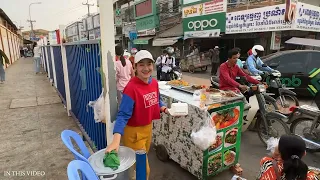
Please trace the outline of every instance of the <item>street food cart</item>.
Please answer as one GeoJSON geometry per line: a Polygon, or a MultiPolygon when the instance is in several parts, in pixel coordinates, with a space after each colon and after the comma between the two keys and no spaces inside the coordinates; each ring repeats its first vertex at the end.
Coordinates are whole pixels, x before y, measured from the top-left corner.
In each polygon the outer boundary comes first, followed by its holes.
{"type": "Polygon", "coordinates": [[[166,103],[169,109],[172,103],[181,102],[188,104],[188,115],[183,117],[172,117],[162,113],[161,120],[153,122],[153,142],[156,146],[157,157],[163,161],[170,159],[178,163],[182,167],[200,179],[205,179],[229,168],[238,162],[240,147],[243,110],[243,96],[234,95],[230,92],[225,92],[214,89],[204,89],[208,92],[206,101],[196,101],[193,97],[193,93],[195,89],[206,88],[198,85],[188,86],[188,82],[174,80],[171,84],[172,89],[166,90],[160,90],[161,100],[166,103]],[[209,117],[216,126],[217,132],[216,142],[210,146],[207,150],[203,151],[194,144],[190,136],[193,130],[203,121],[209,117]],[[220,94],[219,99],[217,94],[220,94]],[[214,97],[210,97],[212,94],[214,97]]]}
{"type": "Polygon", "coordinates": [[[182,71],[189,71],[190,73],[194,73],[196,69],[201,69],[201,71],[206,71],[208,67],[209,66],[211,65],[211,61],[209,55],[209,53],[199,53],[201,54],[193,55],[188,55],[185,57],[181,59],[180,63],[180,67],[182,71]]]}

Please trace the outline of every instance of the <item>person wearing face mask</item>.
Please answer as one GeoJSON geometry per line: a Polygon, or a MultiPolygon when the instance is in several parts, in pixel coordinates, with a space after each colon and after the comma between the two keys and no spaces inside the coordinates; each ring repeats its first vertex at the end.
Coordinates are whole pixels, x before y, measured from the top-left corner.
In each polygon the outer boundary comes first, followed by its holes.
{"type": "MultiPolygon", "coordinates": [[[[114,150],[118,151],[120,145],[120,141],[122,138],[123,145],[134,150],[142,150],[149,151],[152,140],[152,121],[160,119],[160,114],[161,112],[169,114],[168,110],[164,103],[161,101],[160,96],[158,81],[152,78],[152,74],[154,67],[154,60],[150,52],[145,50],[139,50],[135,57],[135,72],[136,76],[132,78],[124,89],[122,101],[119,110],[115,123],[113,133],[114,134],[112,143],[106,148],[106,152],[110,152],[114,150]]],[[[148,160],[147,161],[147,177],[149,177],[150,171],[148,160]]],[[[131,171],[131,176],[133,176],[133,171],[131,171]]]]}
{"type": "Polygon", "coordinates": [[[255,45],[252,49],[252,55],[248,57],[246,61],[247,67],[249,71],[252,75],[260,75],[264,74],[264,71],[269,73],[274,71],[273,69],[268,66],[263,66],[264,64],[260,58],[261,57],[262,57],[264,50],[263,46],[259,45],[255,45]]]}
{"type": "Polygon", "coordinates": [[[304,141],[301,137],[294,135],[283,135],[280,139],[277,147],[276,147],[272,157],[264,157],[260,162],[260,167],[261,165],[260,172],[258,178],[260,180],[320,180],[312,171],[309,171],[308,166],[302,161],[302,157],[306,155],[306,145],[304,141]]]}

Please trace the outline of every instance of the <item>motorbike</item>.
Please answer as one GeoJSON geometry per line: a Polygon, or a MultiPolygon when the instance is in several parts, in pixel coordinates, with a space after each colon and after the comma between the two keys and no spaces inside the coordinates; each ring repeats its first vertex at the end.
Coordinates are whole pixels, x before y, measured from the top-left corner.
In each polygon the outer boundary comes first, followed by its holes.
{"type": "MultiPolygon", "coordinates": [[[[268,87],[267,92],[272,96],[277,97],[276,99],[277,103],[280,108],[281,113],[288,115],[290,114],[289,108],[292,106],[299,106],[299,101],[296,96],[298,95],[294,92],[289,89],[294,89],[292,88],[288,88],[280,81],[281,74],[279,71],[275,71],[270,73],[265,72],[262,76],[262,78],[261,82],[268,82],[268,87]],[[290,104],[289,102],[293,102],[295,104],[290,104]]],[[[267,65],[262,65],[265,66],[267,65]]]]}
{"type": "Polygon", "coordinates": [[[320,152],[320,110],[314,107],[307,105],[303,105],[299,107],[291,107],[290,109],[291,113],[288,118],[287,124],[290,124],[290,129],[291,133],[301,136],[305,141],[306,142],[307,150],[311,152],[320,152]]]}
{"type": "Polygon", "coordinates": [[[266,145],[269,138],[274,137],[278,138],[285,134],[290,134],[290,130],[285,122],[287,117],[280,113],[275,111],[268,111],[266,104],[266,85],[254,85],[250,87],[250,92],[254,94],[249,97],[249,109],[247,108],[244,109],[242,132],[244,132],[251,127],[255,127],[257,131],[259,137],[262,142],[266,145]],[[282,128],[279,130],[275,128],[282,128]]]}
{"type": "Polygon", "coordinates": [[[182,78],[182,74],[179,68],[180,67],[175,66],[177,67],[174,67],[169,71],[167,73],[161,72],[161,77],[159,78],[163,81],[179,80],[183,79],[182,78]]]}

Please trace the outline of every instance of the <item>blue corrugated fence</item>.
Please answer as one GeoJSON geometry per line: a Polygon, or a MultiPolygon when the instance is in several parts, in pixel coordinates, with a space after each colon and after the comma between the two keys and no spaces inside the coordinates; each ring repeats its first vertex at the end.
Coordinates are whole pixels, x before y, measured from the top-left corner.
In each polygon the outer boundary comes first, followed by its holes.
{"type": "Polygon", "coordinates": [[[57,85],[57,89],[59,94],[62,99],[63,102],[66,106],[66,101],[65,84],[64,77],[63,66],[62,61],[61,48],[60,46],[53,46],[53,52],[55,65],[56,77],[57,85]]]}

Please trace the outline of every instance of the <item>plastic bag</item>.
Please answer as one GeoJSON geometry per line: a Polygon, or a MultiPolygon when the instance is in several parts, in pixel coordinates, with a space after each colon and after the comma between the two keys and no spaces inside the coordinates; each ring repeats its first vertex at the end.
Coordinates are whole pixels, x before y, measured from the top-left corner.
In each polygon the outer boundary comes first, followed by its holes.
{"type": "Polygon", "coordinates": [[[277,147],[279,143],[279,138],[277,138],[271,137],[271,138],[267,140],[267,150],[268,150],[273,154],[274,154],[276,146],[277,147]]]}
{"type": "Polygon", "coordinates": [[[96,123],[101,122],[105,122],[105,113],[104,98],[103,93],[104,95],[104,89],[102,89],[102,92],[100,96],[97,100],[93,101],[89,101],[88,106],[92,107],[94,110],[94,119],[96,123]]]}
{"type": "Polygon", "coordinates": [[[209,113],[208,116],[206,119],[206,120],[200,122],[197,128],[193,129],[191,134],[191,138],[194,144],[199,147],[203,151],[207,149],[213,144],[216,142],[216,135],[217,137],[216,128],[214,124],[213,126],[209,113]]]}

